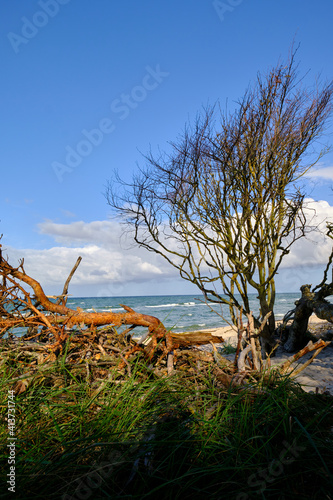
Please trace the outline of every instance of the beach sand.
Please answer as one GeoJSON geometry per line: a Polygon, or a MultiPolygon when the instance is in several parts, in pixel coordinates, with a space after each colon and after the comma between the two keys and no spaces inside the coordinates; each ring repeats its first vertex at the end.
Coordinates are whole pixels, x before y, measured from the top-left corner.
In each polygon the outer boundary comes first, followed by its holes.
{"type": "MultiPolygon", "coordinates": [[[[333,396],[333,341],[331,344],[321,351],[311,364],[295,377],[295,380],[301,384],[303,389],[308,392],[312,391],[322,393],[328,390],[333,396]]],[[[237,328],[228,326],[219,328],[207,330],[214,335],[222,336],[225,340],[224,344],[215,344],[222,347],[226,344],[230,344],[236,347],[237,339],[237,328]]],[[[315,315],[311,315],[309,322],[309,329],[312,333],[316,333],[333,331],[333,323],[318,319],[315,315]]],[[[271,359],[271,365],[281,364],[293,354],[283,351],[283,347],[278,347],[275,357],[271,359]]],[[[294,368],[304,363],[315,353],[311,352],[304,356],[297,362],[292,365],[294,368]]],[[[212,349],[211,345],[201,346],[200,349],[208,350],[212,349]]],[[[230,360],[234,359],[234,354],[223,355],[230,360]]]]}

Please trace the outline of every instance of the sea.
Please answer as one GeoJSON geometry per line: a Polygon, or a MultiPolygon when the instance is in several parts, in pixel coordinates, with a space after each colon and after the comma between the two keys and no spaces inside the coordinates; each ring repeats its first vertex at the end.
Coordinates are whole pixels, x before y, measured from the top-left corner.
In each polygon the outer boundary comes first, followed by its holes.
{"type": "MultiPolygon", "coordinates": [[[[192,331],[197,330],[214,328],[226,326],[230,320],[229,307],[221,304],[206,303],[200,295],[161,295],[157,296],[137,296],[115,297],[82,297],[78,298],[68,297],[67,306],[74,309],[79,308],[87,312],[102,312],[111,311],[117,313],[125,312],[121,304],[131,307],[136,312],[157,317],[164,325],[168,329],[178,332],[192,331]]],[[[295,307],[295,301],[300,298],[300,294],[296,293],[277,293],[274,311],[276,320],[282,319],[286,313],[295,307]]],[[[255,316],[259,314],[259,304],[256,294],[250,295],[250,306],[255,316]]],[[[139,333],[139,327],[135,330],[139,333]]]]}
{"type": "MultiPolygon", "coordinates": [[[[135,312],[156,317],[162,322],[167,329],[176,332],[183,332],[217,328],[226,326],[231,323],[230,315],[228,306],[204,301],[203,297],[199,295],[175,295],[104,297],[68,297],[67,307],[75,310],[80,309],[86,312],[109,312],[120,313],[125,312],[122,305],[130,306],[135,312]]],[[[274,310],[276,320],[281,320],[285,314],[295,308],[295,301],[300,298],[300,293],[277,293],[274,310]]],[[[250,307],[255,317],[259,315],[259,304],[256,294],[249,294],[250,307]]],[[[20,338],[26,332],[26,328],[14,328],[11,333],[20,338]]],[[[133,337],[140,337],[146,330],[137,326],[133,332],[133,337]]],[[[247,318],[243,318],[244,324],[247,318]]],[[[9,335],[5,334],[3,339],[9,335]]]]}

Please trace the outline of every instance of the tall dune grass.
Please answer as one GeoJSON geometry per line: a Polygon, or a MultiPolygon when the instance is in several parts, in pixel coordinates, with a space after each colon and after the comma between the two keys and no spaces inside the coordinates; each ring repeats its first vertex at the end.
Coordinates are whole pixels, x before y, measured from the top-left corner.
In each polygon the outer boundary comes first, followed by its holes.
{"type": "Polygon", "coordinates": [[[16,396],[16,491],[14,495],[7,490],[6,475],[9,471],[7,442],[8,432],[6,418],[8,390],[14,386],[10,381],[17,374],[15,366],[1,365],[1,448],[0,452],[1,498],[44,499],[206,499],[287,499],[292,498],[331,499],[333,488],[333,417],[332,396],[305,393],[287,377],[254,384],[239,392],[218,388],[210,374],[176,374],[168,378],[156,378],[145,364],[137,362],[131,369],[131,374],[120,377],[118,371],[111,372],[106,383],[100,380],[92,383],[73,373],[63,364],[55,365],[50,377],[38,375],[25,391],[16,396]]]}

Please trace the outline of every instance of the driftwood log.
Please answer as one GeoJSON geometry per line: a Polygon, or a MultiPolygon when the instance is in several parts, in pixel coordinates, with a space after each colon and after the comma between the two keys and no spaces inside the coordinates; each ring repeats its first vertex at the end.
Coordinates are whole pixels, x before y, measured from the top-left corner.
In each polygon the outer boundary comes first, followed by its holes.
{"type": "Polygon", "coordinates": [[[198,346],[207,344],[212,343],[221,343],[225,341],[221,336],[213,335],[212,333],[205,331],[196,331],[198,332],[176,333],[172,332],[171,336],[175,348],[180,348],[178,347],[184,348],[192,346],[198,346]]]}
{"type": "Polygon", "coordinates": [[[301,287],[301,298],[295,303],[296,308],[285,315],[283,323],[288,337],[283,347],[288,352],[293,352],[303,347],[307,341],[305,335],[307,331],[310,317],[314,312],[318,318],[333,323],[333,305],[325,299],[327,297],[333,294],[333,283],[322,285],[318,291],[311,291],[311,285],[308,284],[301,287]],[[285,326],[290,319],[294,320],[290,326],[285,326]]]}

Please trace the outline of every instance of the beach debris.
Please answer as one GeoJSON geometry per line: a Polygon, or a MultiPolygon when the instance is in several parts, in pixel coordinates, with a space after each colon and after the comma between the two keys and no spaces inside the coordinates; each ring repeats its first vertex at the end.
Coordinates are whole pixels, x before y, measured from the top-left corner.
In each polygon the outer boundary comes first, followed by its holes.
{"type": "MultiPolygon", "coordinates": [[[[128,306],[121,303],[124,312],[86,312],[80,309],[75,310],[67,307],[68,287],[71,279],[80,263],[81,257],[77,261],[65,283],[62,293],[51,300],[46,296],[40,283],[25,272],[23,261],[14,269],[2,255],[0,246],[0,336],[1,341],[0,362],[10,372],[15,365],[14,375],[9,381],[17,394],[24,392],[32,382],[49,380],[54,385],[64,385],[62,370],[69,370],[75,376],[91,383],[96,395],[108,383],[122,383],[123,378],[132,373],[133,363],[143,362],[142,378],[171,376],[175,373],[183,373],[195,381],[199,376],[213,377],[215,385],[238,390],[256,380],[268,380],[271,372],[270,357],[263,362],[259,338],[269,318],[269,312],[257,328],[252,313],[247,314],[247,324],[243,325],[242,310],[238,316],[237,346],[234,360],[224,357],[217,346],[224,342],[223,338],[213,332],[205,331],[178,333],[168,331],[158,318],[138,313],[128,306]],[[135,327],[146,327],[146,333],[139,338],[133,338],[135,327]],[[200,349],[208,344],[212,352],[200,349]],[[21,336],[15,335],[19,328],[21,336]],[[34,292],[28,291],[27,286],[34,292]]],[[[295,377],[303,368],[291,369],[291,364],[310,351],[316,351],[311,359],[305,363],[306,367],[330,342],[320,341],[315,344],[311,343],[273,371],[283,376],[290,373],[295,377]]]]}
{"type": "MultiPolygon", "coordinates": [[[[66,281],[62,292],[59,296],[55,296],[53,301],[46,295],[40,283],[25,272],[23,259],[18,267],[12,267],[3,256],[0,244],[0,276],[2,280],[0,291],[0,339],[6,335],[10,338],[15,338],[15,332],[19,329],[25,332],[22,336],[24,342],[34,339],[38,343],[44,342],[46,347],[56,356],[60,356],[69,340],[72,344],[81,345],[85,358],[92,357],[85,345],[92,346],[97,340],[97,346],[102,356],[106,356],[106,349],[102,340],[106,327],[109,337],[112,333],[115,339],[120,336],[122,344],[120,349],[118,342],[112,346],[113,354],[119,349],[118,355],[122,360],[122,364],[126,365],[127,359],[136,352],[141,351],[148,360],[152,360],[157,352],[160,360],[172,353],[175,348],[206,344],[210,342],[221,343],[224,339],[208,332],[192,332],[177,334],[169,332],[158,318],[139,313],[126,305],[120,304],[125,312],[86,312],[80,309],[74,310],[66,306],[69,283],[81,261],[81,257],[78,258],[66,281]],[[139,341],[134,340],[132,335],[135,327],[145,327],[148,331],[139,341]],[[26,284],[33,290],[33,295],[27,290],[26,284]]],[[[168,367],[171,372],[171,360],[168,367]]]]}
{"type": "MultiPolygon", "coordinates": [[[[286,352],[293,352],[304,347],[307,341],[306,336],[308,332],[309,318],[314,313],[320,319],[333,323],[333,304],[326,300],[326,297],[333,296],[333,270],[332,266],[333,260],[333,247],[324,271],[322,281],[314,287],[310,284],[306,284],[300,287],[301,294],[301,298],[294,303],[296,307],[292,310],[287,312],[279,328],[280,337],[286,337],[283,347],[286,352]],[[328,280],[329,270],[331,275],[331,281],[327,282],[328,280]]],[[[326,235],[333,240],[333,223],[327,221],[327,230],[326,235]]]]}
{"type": "Polygon", "coordinates": [[[295,377],[308,366],[312,363],[312,362],[324,348],[331,344],[331,341],[318,340],[315,344],[311,341],[302,349],[298,352],[292,356],[288,358],[278,370],[282,373],[286,373],[290,371],[290,376],[295,377]],[[296,369],[291,368],[291,365],[296,362],[302,357],[312,351],[316,351],[315,352],[312,357],[303,364],[296,369]]]}

